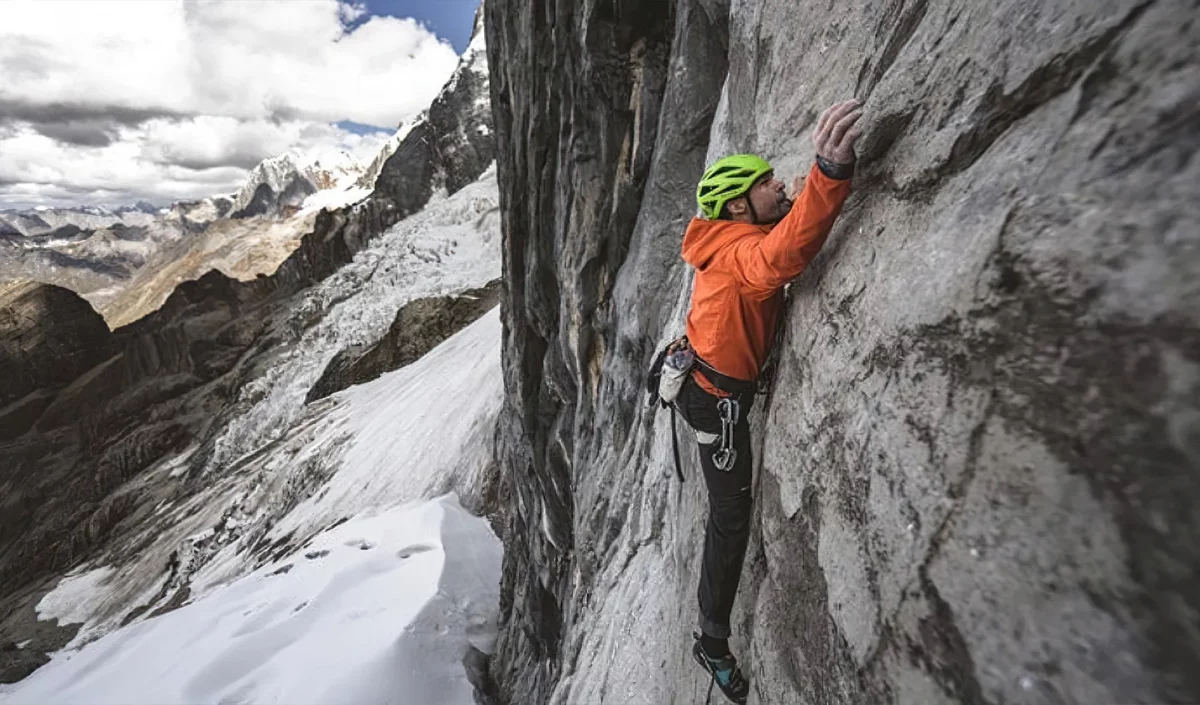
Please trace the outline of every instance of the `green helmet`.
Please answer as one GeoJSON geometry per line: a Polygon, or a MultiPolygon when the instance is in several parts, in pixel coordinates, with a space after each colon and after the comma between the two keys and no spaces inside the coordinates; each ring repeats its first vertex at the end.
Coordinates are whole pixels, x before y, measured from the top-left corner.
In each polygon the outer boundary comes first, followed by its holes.
{"type": "Polygon", "coordinates": [[[770,164],[760,157],[752,154],[739,154],[725,157],[719,160],[704,173],[697,190],[697,200],[703,214],[711,220],[719,217],[726,203],[747,193],[757,180],[773,170],[770,164]]]}

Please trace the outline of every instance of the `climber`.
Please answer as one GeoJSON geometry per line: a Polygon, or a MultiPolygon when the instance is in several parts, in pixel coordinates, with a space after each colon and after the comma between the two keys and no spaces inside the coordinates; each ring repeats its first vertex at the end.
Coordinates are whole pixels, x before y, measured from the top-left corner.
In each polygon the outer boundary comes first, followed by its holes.
{"type": "Polygon", "coordinates": [[[848,194],[856,157],[853,147],[860,134],[861,103],[853,99],[832,105],[820,116],[813,136],[817,160],[803,181],[797,178],[791,199],[767,162],[754,155],[735,155],[719,160],[703,174],[696,194],[703,217],[691,220],[682,243],[682,258],[696,270],[684,342],[694,354],[694,366],[675,399],[676,407],[697,435],[709,504],[698,593],[700,618],[692,655],[734,703],[745,703],[750,687],[729,648],[730,616],[748,543],[752,502],[752,457],[747,416],[753,402],[757,378],[771,346],[785,285],[803,271],[821,249],[848,194]]]}

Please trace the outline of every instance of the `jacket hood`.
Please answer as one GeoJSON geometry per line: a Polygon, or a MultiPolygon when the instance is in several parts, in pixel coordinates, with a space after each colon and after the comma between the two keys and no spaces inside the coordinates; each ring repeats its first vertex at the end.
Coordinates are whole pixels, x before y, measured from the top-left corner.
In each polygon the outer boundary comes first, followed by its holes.
{"type": "Polygon", "coordinates": [[[695,217],[687,228],[682,245],[682,257],[690,265],[698,269],[703,269],[716,253],[730,244],[748,235],[759,235],[770,232],[771,227],[730,220],[709,220],[695,217]]]}

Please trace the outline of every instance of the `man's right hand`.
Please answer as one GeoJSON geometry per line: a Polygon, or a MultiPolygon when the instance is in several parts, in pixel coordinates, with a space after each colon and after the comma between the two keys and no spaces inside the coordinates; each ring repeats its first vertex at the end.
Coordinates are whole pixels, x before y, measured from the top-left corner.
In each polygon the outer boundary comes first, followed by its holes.
{"type": "Polygon", "coordinates": [[[796,201],[799,197],[804,187],[805,181],[805,175],[800,175],[795,177],[792,187],[792,193],[788,200],[796,201]]]}
{"type": "Polygon", "coordinates": [[[854,99],[837,103],[826,110],[819,118],[813,139],[817,155],[833,163],[845,165],[854,164],[856,157],[853,148],[854,143],[861,135],[861,128],[856,124],[862,116],[861,102],[854,99]]]}

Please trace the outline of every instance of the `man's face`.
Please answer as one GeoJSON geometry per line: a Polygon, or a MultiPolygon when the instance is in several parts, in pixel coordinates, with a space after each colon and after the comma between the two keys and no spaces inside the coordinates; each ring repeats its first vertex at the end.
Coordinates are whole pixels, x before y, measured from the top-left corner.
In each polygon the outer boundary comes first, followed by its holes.
{"type": "Polygon", "coordinates": [[[785,184],[774,177],[774,172],[768,172],[755,183],[751,188],[747,195],[751,201],[760,223],[767,224],[776,224],[791,211],[793,203],[787,196],[785,184]]]}

